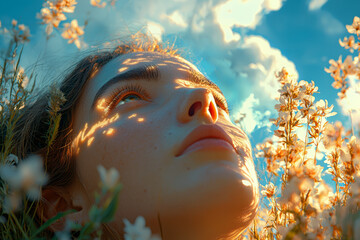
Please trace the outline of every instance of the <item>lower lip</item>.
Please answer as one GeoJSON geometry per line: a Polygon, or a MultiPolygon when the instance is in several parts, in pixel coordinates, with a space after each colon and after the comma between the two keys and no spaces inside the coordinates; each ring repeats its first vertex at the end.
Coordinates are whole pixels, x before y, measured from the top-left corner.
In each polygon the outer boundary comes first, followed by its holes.
{"type": "Polygon", "coordinates": [[[224,150],[227,151],[231,151],[235,152],[235,151],[232,145],[228,142],[224,140],[220,139],[210,138],[206,138],[208,139],[204,139],[197,141],[186,148],[184,152],[180,155],[183,155],[190,152],[203,150],[210,151],[220,151],[224,150]]]}

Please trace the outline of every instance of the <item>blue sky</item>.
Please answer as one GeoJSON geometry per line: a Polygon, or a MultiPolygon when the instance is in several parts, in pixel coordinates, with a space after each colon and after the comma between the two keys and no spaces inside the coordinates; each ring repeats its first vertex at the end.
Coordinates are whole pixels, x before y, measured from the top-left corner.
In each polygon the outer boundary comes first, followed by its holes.
{"type": "MultiPolygon", "coordinates": [[[[246,112],[248,117],[244,124],[246,129],[251,135],[252,142],[256,143],[263,140],[270,133],[263,127],[269,123],[265,119],[276,116],[274,108],[277,83],[273,73],[280,70],[283,65],[304,80],[309,81],[314,80],[320,92],[315,99],[326,99],[335,106],[335,111],[341,113],[341,107],[337,102],[337,91],[331,87],[332,79],[324,70],[330,59],[337,59],[339,55],[345,56],[350,53],[340,47],[338,40],[348,35],[345,26],[352,23],[354,16],[359,15],[360,1],[356,0],[224,0],[209,1],[203,0],[192,1],[188,0],[174,1],[161,0],[143,1],[118,0],[115,6],[102,9],[91,7],[88,0],[79,0],[75,14],[67,14],[67,22],[76,18],[81,26],[88,19],[88,24],[85,30],[84,40],[90,47],[99,43],[114,39],[145,28],[153,34],[164,40],[176,40],[176,45],[187,51],[186,57],[192,61],[211,79],[219,85],[227,97],[234,117],[241,110],[246,112]]],[[[69,45],[60,37],[61,31],[55,31],[49,41],[45,41],[44,27],[36,17],[42,6],[43,1],[35,0],[3,1],[0,10],[0,19],[3,27],[9,27],[12,19],[29,26],[32,38],[25,48],[23,63],[26,67],[34,64],[34,59],[41,58],[42,66],[40,76],[47,76],[51,74],[60,73],[73,58],[82,56],[80,51],[73,45],[69,45]]],[[[328,121],[340,120],[349,125],[349,119],[339,114],[328,121]]],[[[1,47],[7,40],[0,39],[1,47]]]]}

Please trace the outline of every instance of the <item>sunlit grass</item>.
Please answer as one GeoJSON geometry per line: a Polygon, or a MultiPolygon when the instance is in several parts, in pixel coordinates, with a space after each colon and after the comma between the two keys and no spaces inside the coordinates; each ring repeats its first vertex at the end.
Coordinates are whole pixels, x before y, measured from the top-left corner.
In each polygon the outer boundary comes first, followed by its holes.
{"type": "MultiPolygon", "coordinates": [[[[268,180],[260,189],[262,194],[261,205],[256,218],[253,223],[242,236],[248,239],[360,239],[360,148],[359,135],[352,126],[348,130],[340,121],[333,124],[327,121],[335,114],[326,100],[316,100],[317,87],[314,82],[297,81],[283,68],[276,76],[281,84],[279,91],[278,105],[274,106],[278,113],[278,117],[272,120],[276,128],[272,137],[256,146],[257,150],[256,157],[266,162],[266,175],[268,180]],[[332,182],[327,182],[323,179],[324,175],[331,176],[332,182]],[[305,138],[299,135],[300,131],[305,132],[305,138]]],[[[9,44],[1,57],[0,76],[0,128],[1,132],[0,173],[0,239],[22,239],[47,238],[46,231],[49,225],[73,211],[61,213],[46,222],[39,223],[36,214],[41,188],[48,180],[41,163],[47,161],[36,156],[30,156],[24,159],[13,154],[14,147],[14,129],[22,114],[21,110],[30,101],[35,84],[34,72],[27,74],[21,66],[22,49],[31,37],[29,29],[13,20],[10,28],[0,27],[1,34],[9,39],[9,44]]],[[[89,213],[89,222],[83,224],[68,222],[63,231],[54,233],[56,238],[69,237],[75,231],[78,239],[87,239],[102,236],[101,224],[112,221],[115,212],[121,187],[117,170],[98,167],[101,180],[100,192],[95,197],[95,203],[89,213]]],[[[339,91],[338,95],[340,99],[348,99],[349,78],[360,79],[360,19],[355,17],[353,23],[347,26],[348,33],[354,34],[345,38],[338,43],[352,54],[343,61],[341,57],[336,61],[330,59],[330,67],[325,69],[334,79],[332,86],[339,91]]],[[[75,0],[46,1],[38,16],[44,25],[47,36],[63,28],[62,37],[79,48],[86,45],[83,40],[86,22],[81,27],[76,19],[66,23],[66,14],[72,14],[77,4],[75,0]]],[[[46,133],[47,139],[47,149],[51,148],[53,142],[57,135],[61,117],[58,107],[67,101],[56,85],[52,85],[50,90],[49,107],[49,127],[46,133]]],[[[94,142],[93,134],[96,129],[104,128],[103,133],[110,136],[115,132],[113,128],[105,128],[114,118],[108,118],[90,127],[86,124],[75,140],[76,145],[85,142],[89,146],[94,142]]],[[[133,227],[126,219],[125,224],[125,234],[135,234],[142,231],[148,232],[143,218],[139,217],[133,227]]],[[[92,0],[91,4],[95,7],[104,7],[115,2],[92,0]]],[[[104,110],[100,102],[97,109],[104,110]]],[[[143,122],[144,118],[137,118],[137,122],[143,122]]],[[[129,119],[137,116],[132,114],[129,119]]]]}

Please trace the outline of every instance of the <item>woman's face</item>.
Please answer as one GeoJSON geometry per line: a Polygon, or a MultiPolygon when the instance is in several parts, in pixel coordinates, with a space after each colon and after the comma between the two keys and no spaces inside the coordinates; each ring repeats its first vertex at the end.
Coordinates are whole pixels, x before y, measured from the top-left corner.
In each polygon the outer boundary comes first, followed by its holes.
{"type": "Polygon", "coordinates": [[[218,87],[206,79],[192,64],[181,58],[150,52],[142,52],[123,55],[106,64],[86,85],[75,113],[74,132],[78,134],[73,146],[76,152],[77,176],[88,194],[89,199],[93,199],[93,192],[98,191],[99,183],[97,166],[102,165],[106,168],[115,167],[119,172],[123,187],[119,197],[119,206],[112,226],[120,231],[123,227],[122,219],[127,217],[132,223],[137,216],[144,216],[147,224],[156,233],[160,233],[160,224],[165,239],[208,239],[237,233],[245,228],[253,218],[258,202],[258,186],[252,158],[250,144],[244,132],[230,121],[225,100],[218,87]]]}

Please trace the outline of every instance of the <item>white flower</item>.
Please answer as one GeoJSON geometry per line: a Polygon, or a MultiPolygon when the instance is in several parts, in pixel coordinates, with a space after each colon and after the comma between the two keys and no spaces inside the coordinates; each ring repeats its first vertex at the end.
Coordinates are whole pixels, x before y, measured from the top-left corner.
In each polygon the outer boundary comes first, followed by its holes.
{"type": "Polygon", "coordinates": [[[5,213],[15,212],[15,211],[19,210],[22,205],[21,198],[21,194],[17,191],[13,191],[15,192],[8,192],[5,197],[4,199],[3,206],[2,206],[5,213]]]}
{"type": "Polygon", "coordinates": [[[10,187],[13,191],[21,190],[25,191],[30,199],[38,199],[40,196],[40,188],[47,182],[48,178],[46,174],[43,170],[42,160],[40,156],[36,155],[33,155],[20,162],[17,167],[13,166],[5,165],[0,168],[0,177],[8,183],[10,187]]]}
{"type": "Polygon", "coordinates": [[[102,165],[98,165],[98,167],[97,168],[102,182],[106,188],[112,188],[117,184],[119,179],[119,175],[118,171],[114,168],[113,167],[108,170],[105,169],[102,165]]]}
{"type": "Polygon", "coordinates": [[[72,23],[65,23],[64,26],[64,30],[62,34],[60,35],[65,39],[69,39],[68,42],[69,43],[74,43],[79,49],[81,43],[79,39],[79,36],[83,35],[84,33],[83,27],[81,27],[78,25],[78,21],[75,19],[70,22],[72,23]]]}
{"type": "Polygon", "coordinates": [[[151,236],[151,230],[145,226],[145,221],[144,217],[140,216],[138,216],[135,221],[134,225],[133,225],[126,219],[123,220],[125,227],[124,229],[125,233],[124,238],[125,236],[125,240],[161,240],[161,238],[157,236],[151,236]]]}
{"type": "Polygon", "coordinates": [[[90,0],[90,4],[93,6],[100,8],[104,8],[106,6],[106,2],[101,2],[101,0],[90,0]]]}
{"type": "Polygon", "coordinates": [[[6,157],[5,162],[7,165],[17,165],[19,161],[17,156],[13,154],[10,154],[6,157]]]}
{"type": "Polygon", "coordinates": [[[70,240],[72,239],[71,234],[71,230],[74,223],[72,221],[68,220],[67,220],[65,224],[65,228],[61,231],[55,232],[56,239],[61,240],[70,240]]]}
{"type": "Polygon", "coordinates": [[[351,25],[346,25],[346,27],[349,33],[351,33],[359,35],[360,33],[360,18],[356,16],[355,16],[353,20],[353,24],[351,25]]]}

